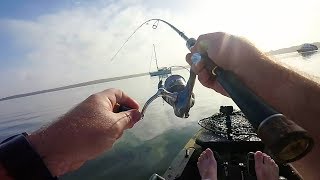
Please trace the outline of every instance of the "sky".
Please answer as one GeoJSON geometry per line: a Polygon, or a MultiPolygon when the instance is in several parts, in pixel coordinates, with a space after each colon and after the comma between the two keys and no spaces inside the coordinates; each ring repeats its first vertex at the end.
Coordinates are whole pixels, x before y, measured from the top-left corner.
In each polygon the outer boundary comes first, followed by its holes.
{"type": "MultiPolygon", "coordinates": [[[[110,59],[126,39],[141,23],[151,18],[160,18],[169,22],[176,26],[188,36],[196,38],[202,34],[211,32],[222,31],[245,37],[263,51],[267,51],[304,43],[320,41],[320,2],[316,0],[295,1],[283,0],[270,0],[266,1],[252,0],[164,0],[160,1],[142,0],[94,0],[90,1],[76,0],[1,0],[0,10],[0,97],[57,87],[85,81],[144,72],[149,72],[153,48],[155,43],[159,66],[186,65],[185,56],[188,51],[182,39],[164,24],[160,22],[157,30],[151,29],[152,24],[143,26],[124,47],[112,63],[110,59]]],[[[155,63],[151,63],[151,69],[155,69],[155,63]]]]}

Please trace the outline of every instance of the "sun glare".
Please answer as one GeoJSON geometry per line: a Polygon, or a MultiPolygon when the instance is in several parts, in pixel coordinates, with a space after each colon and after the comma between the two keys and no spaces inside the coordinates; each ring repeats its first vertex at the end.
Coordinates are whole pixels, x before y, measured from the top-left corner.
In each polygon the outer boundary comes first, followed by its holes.
{"type": "Polygon", "coordinates": [[[218,31],[224,31],[245,37],[254,42],[259,47],[266,50],[281,48],[306,42],[311,42],[319,40],[319,36],[313,30],[320,27],[320,25],[317,20],[320,16],[316,7],[320,7],[320,3],[316,1],[307,1],[303,3],[299,1],[280,1],[276,0],[252,1],[247,0],[241,1],[232,1],[202,1],[202,3],[192,3],[193,15],[191,21],[197,24],[197,31],[202,33],[218,31]]]}

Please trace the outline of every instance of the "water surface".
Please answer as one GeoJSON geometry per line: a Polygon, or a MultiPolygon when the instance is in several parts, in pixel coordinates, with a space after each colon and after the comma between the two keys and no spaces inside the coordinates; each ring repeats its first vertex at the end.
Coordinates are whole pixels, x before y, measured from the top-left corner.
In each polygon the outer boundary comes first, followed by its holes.
{"type": "MultiPolygon", "coordinates": [[[[194,89],[196,100],[195,106],[191,110],[189,119],[182,119],[175,117],[172,108],[164,102],[160,98],[151,104],[146,113],[145,118],[136,124],[134,128],[125,132],[123,136],[114,146],[110,151],[106,152],[94,160],[88,162],[77,171],[68,174],[60,178],[65,180],[78,179],[138,179],[148,179],[152,173],[162,174],[167,168],[175,156],[200,127],[197,125],[197,121],[218,112],[220,105],[235,105],[232,100],[202,86],[197,82],[194,89]]],[[[50,122],[54,121],[70,109],[90,95],[108,88],[119,88],[138,101],[142,106],[150,96],[152,96],[156,91],[158,79],[146,76],[131,79],[127,79],[99,84],[54,92],[4,101],[0,102],[0,140],[12,135],[22,132],[31,132],[50,122]]],[[[291,53],[275,57],[281,62],[297,70],[305,72],[320,77],[320,57],[319,53],[309,57],[302,57],[296,53],[291,53]]],[[[188,76],[188,72],[184,70],[174,72],[183,75],[186,79],[188,76]]]]}

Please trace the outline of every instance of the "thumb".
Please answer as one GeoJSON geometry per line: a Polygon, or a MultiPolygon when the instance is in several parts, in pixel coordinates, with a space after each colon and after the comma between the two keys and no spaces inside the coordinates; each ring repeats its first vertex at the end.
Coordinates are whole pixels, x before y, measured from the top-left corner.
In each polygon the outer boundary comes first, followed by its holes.
{"type": "Polygon", "coordinates": [[[141,118],[141,114],[137,109],[133,109],[131,110],[125,111],[117,113],[119,117],[118,125],[119,125],[121,129],[125,130],[126,129],[132,128],[136,122],[138,122],[141,118]]]}

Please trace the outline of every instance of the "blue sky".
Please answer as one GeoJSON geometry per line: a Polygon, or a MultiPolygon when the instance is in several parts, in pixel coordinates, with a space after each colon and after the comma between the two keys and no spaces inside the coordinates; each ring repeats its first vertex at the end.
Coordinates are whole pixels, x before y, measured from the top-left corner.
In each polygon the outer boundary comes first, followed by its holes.
{"type": "MultiPolygon", "coordinates": [[[[28,1],[20,0],[2,0],[0,8],[0,19],[11,19],[28,20],[32,20],[37,18],[42,15],[55,13],[63,9],[71,9],[81,5],[82,7],[86,3],[86,5],[95,5],[94,1],[88,1],[84,2],[79,0],[78,1],[72,0],[26,0],[28,1]]],[[[23,47],[16,43],[13,35],[5,28],[0,28],[0,45],[1,49],[0,58],[0,62],[1,64],[0,69],[8,68],[8,66],[21,66],[25,65],[24,61],[19,60],[22,54],[26,53],[28,51],[28,47],[23,47]]]]}
{"type": "Polygon", "coordinates": [[[310,42],[320,41],[320,12],[318,8],[320,4],[317,0],[308,0],[304,3],[286,0],[281,1],[275,0],[262,1],[212,0],[164,0],[160,1],[142,0],[96,0],[92,1],[76,0],[27,0],[2,0],[0,7],[0,97],[60,86],[97,79],[144,72],[148,72],[152,51],[152,44],[156,44],[158,57],[160,66],[185,65],[184,57],[187,51],[182,40],[166,26],[161,23],[156,31],[149,26],[142,27],[120,53],[114,62],[108,61],[134,29],[149,18],[162,18],[175,25],[191,37],[197,38],[200,34],[218,31],[223,31],[245,37],[251,41],[264,51],[310,42]]]}
{"type": "Polygon", "coordinates": [[[26,1],[22,0],[2,0],[1,3],[0,10],[0,14],[1,18],[7,18],[24,19],[28,19],[35,18],[41,14],[52,13],[62,8],[64,8],[70,3],[66,3],[69,1],[63,1],[59,0],[55,1],[47,0],[40,1],[42,0],[30,0],[26,1]]]}
{"type": "MultiPolygon", "coordinates": [[[[20,19],[29,20],[34,19],[43,14],[52,13],[58,11],[62,8],[68,7],[68,1],[54,1],[46,0],[42,1],[36,0],[30,0],[26,1],[22,0],[2,0],[0,7],[0,19],[20,19]]],[[[11,66],[23,66],[24,62],[20,60],[22,54],[26,53],[29,47],[22,47],[18,44],[14,42],[15,40],[14,36],[4,27],[0,29],[0,47],[1,51],[0,56],[0,71],[11,66]]]]}

